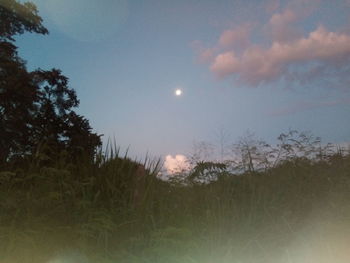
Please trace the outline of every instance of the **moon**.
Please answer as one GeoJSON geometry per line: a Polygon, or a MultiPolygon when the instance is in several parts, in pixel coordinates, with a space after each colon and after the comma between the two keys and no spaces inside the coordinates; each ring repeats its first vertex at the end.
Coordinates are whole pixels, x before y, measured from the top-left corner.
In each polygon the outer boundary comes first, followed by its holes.
{"type": "Polygon", "coordinates": [[[182,94],[182,90],[178,88],[175,90],[175,95],[177,96],[181,96],[182,94]]]}

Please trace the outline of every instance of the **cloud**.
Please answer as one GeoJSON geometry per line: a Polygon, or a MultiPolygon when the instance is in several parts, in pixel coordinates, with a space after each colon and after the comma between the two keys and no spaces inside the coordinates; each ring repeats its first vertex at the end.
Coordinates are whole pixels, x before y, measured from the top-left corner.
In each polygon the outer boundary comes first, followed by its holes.
{"type": "Polygon", "coordinates": [[[284,43],[274,41],[268,49],[258,45],[249,45],[240,56],[231,51],[217,54],[210,68],[217,76],[223,78],[232,75],[245,82],[254,85],[278,80],[293,72],[293,66],[298,66],[313,62],[322,65],[326,68],[333,68],[337,66],[343,66],[344,62],[348,62],[350,55],[350,36],[345,34],[327,31],[324,27],[320,26],[306,37],[300,38],[292,42],[284,43]]]}
{"type": "Polygon", "coordinates": [[[164,166],[167,171],[168,174],[174,174],[182,172],[187,171],[190,169],[190,165],[188,161],[186,156],[179,154],[180,155],[175,155],[174,157],[171,155],[167,155],[165,158],[164,166]]]}
{"type": "Polygon", "coordinates": [[[248,25],[242,25],[236,27],[232,29],[226,30],[222,33],[219,39],[219,45],[225,48],[229,47],[236,48],[242,48],[249,44],[249,40],[250,26],[248,25]]]}
{"type": "Polygon", "coordinates": [[[286,8],[291,10],[298,15],[299,18],[304,18],[310,15],[315,12],[319,8],[323,1],[326,2],[325,0],[292,0],[294,1],[289,1],[286,8]]]}
{"type": "Polygon", "coordinates": [[[249,37],[252,27],[249,23],[242,25],[226,30],[221,34],[217,43],[214,47],[209,48],[204,46],[202,42],[197,40],[192,42],[191,46],[195,51],[197,55],[197,62],[202,63],[211,63],[214,61],[216,54],[220,52],[220,50],[230,50],[228,49],[242,50],[249,45],[250,42],[249,37]]]}
{"type": "Polygon", "coordinates": [[[317,108],[330,107],[338,105],[345,105],[350,104],[350,96],[345,98],[332,100],[315,102],[307,101],[301,101],[288,106],[287,107],[275,110],[269,113],[270,116],[282,116],[294,114],[302,111],[315,109],[317,108]]]}
{"type": "Polygon", "coordinates": [[[208,63],[212,61],[215,57],[215,49],[210,48],[206,48],[199,51],[198,62],[201,63],[208,63]]]}
{"type": "Polygon", "coordinates": [[[288,2],[283,10],[276,12],[281,7],[281,2],[277,0],[269,0],[267,8],[275,12],[267,20],[266,24],[258,23],[247,23],[224,30],[212,47],[206,47],[200,42],[195,48],[199,62],[208,64],[212,73],[220,79],[231,77],[235,80],[251,86],[258,86],[262,84],[270,84],[274,82],[282,81],[290,86],[304,84],[320,84],[338,88],[349,89],[350,85],[350,32],[331,31],[322,25],[317,25],[313,31],[304,32],[300,27],[300,22],[318,9],[322,0],[297,0],[288,2]],[[252,32],[261,32],[257,36],[251,37],[252,32]]]}
{"type": "Polygon", "coordinates": [[[240,67],[240,62],[233,51],[229,52],[228,52],[217,55],[214,62],[211,67],[211,70],[221,77],[224,77],[239,71],[240,67]]]}
{"type": "Polygon", "coordinates": [[[208,48],[204,47],[202,42],[197,40],[195,41],[193,41],[190,46],[195,50],[197,57],[197,62],[200,63],[211,63],[211,61],[215,58],[215,54],[220,50],[215,47],[213,48],[208,48]]]}
{"type": "Polygon", "coordinates": [[[267,31],[271,36],[272,41],[283,42],[289,42],[294,40],[300,37],[301,36],[301,32],[294,27],[292,24],[296,22],[298,18],[296,14],[292,10],[288,9],[286,9],[281,13],[277,13],[273,15],[271,17],[267,26],[267,31]]]}
{"type": "Polygon", "coordinates": [[[280,24],[284,24],[282,25],[288,24],[295,21],[297,17],[295,13],[291,10],[287,9],[283,11],[285,12],[273,14],[271,18],[270,19],[269,23],[274,26],[276,26],[280,24]]]}

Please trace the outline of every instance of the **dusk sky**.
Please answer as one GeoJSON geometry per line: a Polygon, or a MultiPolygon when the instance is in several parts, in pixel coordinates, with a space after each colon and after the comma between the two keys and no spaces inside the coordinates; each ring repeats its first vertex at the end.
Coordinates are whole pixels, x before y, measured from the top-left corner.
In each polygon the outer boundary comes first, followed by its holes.
{"type": "Polygon", "coordinates": [[[255,132],[257,136],[273,143],[276,137],[290,128],[302,131],[309,130],[327,142],[347,142],[350,138],[350,0],[305,0],[283,1],[224,0],[220,1],[194,0],[179,1],[161,0],[34,0],[50,34],[46,36],[27,34],[18,37],[20,56],[27,60],[29,69],[41,68],[45,69],[58,68],[70,79],[70,86],[76,90],[81,103],[78,112],[90,120],[91,125],[97,133],[104,134],[104,141],[112,136],[123,150],[130,145],[130,154],[142,158],[147,152],[153,156],[190,154],[194,140],[216,143],[218,130],[224,130],[229,136],[229,141],[233,142],[247,130],[255,132]],[[182,89],[182,96],[175,96],[175,89],[182,89]]]}

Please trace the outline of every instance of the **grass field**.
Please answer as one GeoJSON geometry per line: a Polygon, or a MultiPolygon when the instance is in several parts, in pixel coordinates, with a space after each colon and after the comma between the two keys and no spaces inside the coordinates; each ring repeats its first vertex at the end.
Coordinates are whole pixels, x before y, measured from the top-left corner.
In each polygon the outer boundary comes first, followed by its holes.
{"type": "Polygon", "coordinates": [[[147,163],[148,173],[142,203],[136,207],[132,204],[133,184],[131,178],[135,168],[133,162],[114,156],[105,159],[102,165],[85,164],[73,165],[58,164],[54,167],[30,167],[24,170],[18,169],[0,173],[0,263],[35,263],[104,262],[194,263],[235,262],[239,263],[276,262],[296,263],[317,262],[350,263],[350,157],[335,155],[327,161],[311,162],[306,160],[285,162],[274,168],[261,173],[221,176],[217,181],[207,184],[180,185],[157,179],[157,163],[147,163]]]}

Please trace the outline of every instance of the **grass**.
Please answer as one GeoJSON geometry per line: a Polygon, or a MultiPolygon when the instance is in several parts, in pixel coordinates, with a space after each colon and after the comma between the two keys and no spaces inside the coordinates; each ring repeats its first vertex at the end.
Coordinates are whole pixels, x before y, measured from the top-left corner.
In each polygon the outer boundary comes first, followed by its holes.
{"type": "Polygon", "coordinates": [[[85,261],[96,262],[192,263],[205,262],[286,262],[290,263],[323,262],[350,263],[350,255],[346,247],[350,242],[350,156],[335,157],[328,162],[286,162],[275,168],[254,175],[224,176],[212,183],[187,186],[160,181],[156,176],[159,163],[145,162],[148,169],[145,195],[142,203],[139,207],[132,206],[132,195],[134,187],[132,176],[135,170],[135,163],[119,155],[119,151],[109,152],[107,157],[100,156],[99,164],[91,164],[83,161],[77,165],[60,163],[52,167],[32,166],[25,170],[13,170],[0,173],[0,263],[12,263],[71,262],[51,260],[56,256],[85,261]]]}

